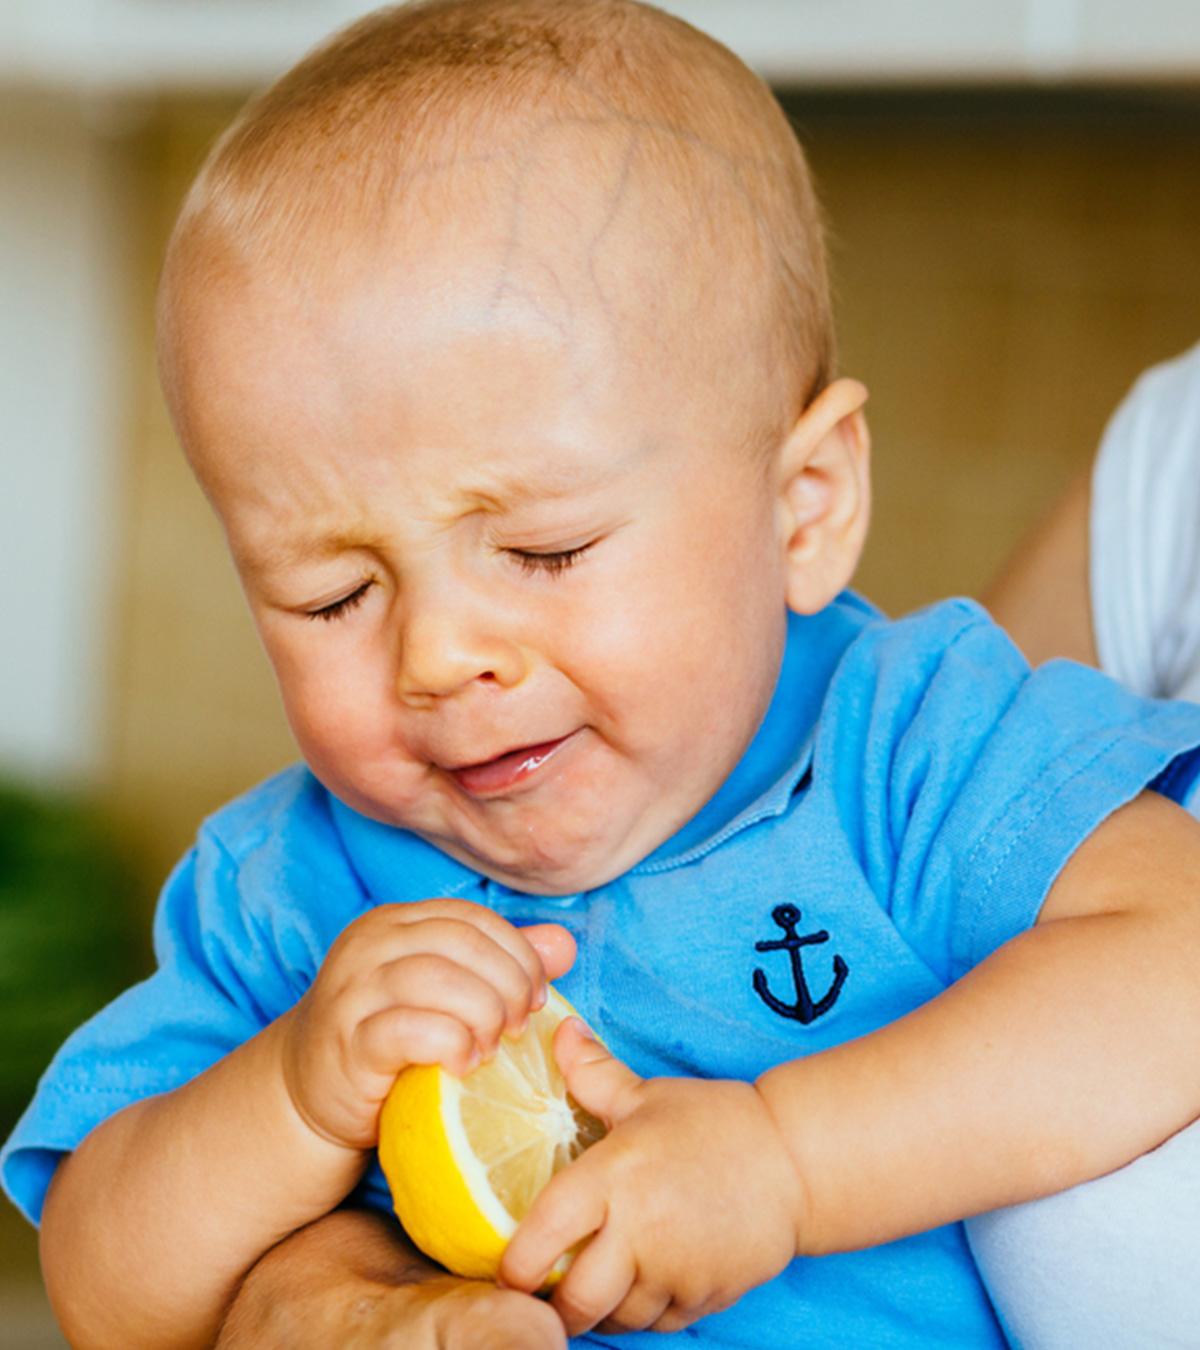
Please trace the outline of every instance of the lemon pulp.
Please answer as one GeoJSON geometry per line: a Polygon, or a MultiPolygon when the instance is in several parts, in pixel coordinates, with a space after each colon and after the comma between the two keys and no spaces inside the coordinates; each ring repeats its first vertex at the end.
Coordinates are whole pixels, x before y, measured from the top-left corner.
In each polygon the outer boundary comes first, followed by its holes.
{"type": "Polygon", "coordinates": [[[543,1009],[531,1015],[526,1031],[517,1039],[503,1038],[495,1057],[460,1080],[439,1066],[412,1066],[401,1073],[384,1104],[380,1120],[379,1155],[398,1217],[412,1241],[429,1256],[457,1274],[471,1278],[494,1279],[509,1238],[551,1176],[604,1134],[603,1125],[571,1099],[551,1049],[555,1029],[574,1009],[552,988],[543,1009]]]}

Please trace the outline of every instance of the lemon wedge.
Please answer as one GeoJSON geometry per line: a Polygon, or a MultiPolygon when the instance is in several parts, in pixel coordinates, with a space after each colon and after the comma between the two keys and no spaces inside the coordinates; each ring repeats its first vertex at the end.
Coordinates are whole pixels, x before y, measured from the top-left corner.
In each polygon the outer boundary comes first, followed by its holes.
{"type": "MultiPolygon", "coordinates": [[[[410,1239],[427,1255],[455,1273],[468,1278],[495,1279],[507,1241],[552,1175],[604,1135],[604,1126],[570,1098],[551,1049],[555,1029],[574,1009],[551,988],[545,1006],[533,1014],[519,1039],[503,1038],[495,1057],[460,1080],[440,1066],[411,1066],[400,1074],[385,1101],[380,1118],[379,1159],[392,1193],[395,1210],[410,1239]]],[[[559,1278],[570,1262],[564,1257],[548,1282],[559,1278]]]]}

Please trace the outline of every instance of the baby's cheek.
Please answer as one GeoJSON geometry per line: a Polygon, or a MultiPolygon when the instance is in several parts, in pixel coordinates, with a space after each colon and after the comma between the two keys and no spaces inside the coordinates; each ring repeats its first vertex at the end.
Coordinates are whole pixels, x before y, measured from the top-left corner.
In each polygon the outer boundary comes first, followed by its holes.
{"type": "Polygon", "coordinates": [[[417,760],[396,736],[387,734],[387,726],[359,717],[335,714],[303,718],[288,715],[300,752],[319,780],[333,793],[355,809],[397,825],[414,825],[428,775],[428,766],[417,760]]]}

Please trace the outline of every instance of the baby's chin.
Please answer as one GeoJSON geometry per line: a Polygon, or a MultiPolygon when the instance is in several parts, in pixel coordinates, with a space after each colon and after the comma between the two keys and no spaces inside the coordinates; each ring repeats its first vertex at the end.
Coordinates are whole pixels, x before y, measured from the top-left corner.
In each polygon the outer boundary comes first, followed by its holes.
{"type": "Polygon", "coordinates": [[[641,841],[623,834],[610,813],[594,811],[574,830],[565,818],[538,821],[536,813],[506,813],[502,824],[493,810],[482,822],[471,812],[411,809],[404,812],[340,785],[340,790],[326,783],[342,801],[368,818],[416,836],[456,861],[509,889],[538,895],[553,896],[573,895],[603,886],[636,864],[656,847],[658,840],[641,841]],[[603,833],[596,833],[596,822],[603,822],[603,833]]]}
{"type": "Polygon", "coordinates": [[[657,818],[653,809],[621,813],[598,806],[582,820],[527,821],[524,829],[447,834],[422,834],[426,841],[493,881],[516,891],[553,897],[575,895],[603,887],[639,864],[676,831],[677,825],[673,818],[657,818]]]}
{"type": "Polygon", "coordinates": [[[507,888],[535,895],[568,896],[600,888],[630,870],[671,837],[690,813],[689,804],[671,800],[658,786],[624,773],[619,757],[587,755],[585,762],[556,776],[541,787],[510,800],[473,801],[438,773],[423,778],[417,791],[387,794],[380,783],[325,785],[360,813],[413,834],[460,863],[507,888]]]}
{"type": "Polygon", "coordinates": [[[616,851],[608,840],[599,840],[582,845],[575,843],[560,850],[547,842],[520,841],[502,851],[469,848],[460,841],[426,836],[429,843],[491,880],[512,890],[551,897],[574,895],[602,887],[627,871],[653,849],[635,847],[616,851]]]}

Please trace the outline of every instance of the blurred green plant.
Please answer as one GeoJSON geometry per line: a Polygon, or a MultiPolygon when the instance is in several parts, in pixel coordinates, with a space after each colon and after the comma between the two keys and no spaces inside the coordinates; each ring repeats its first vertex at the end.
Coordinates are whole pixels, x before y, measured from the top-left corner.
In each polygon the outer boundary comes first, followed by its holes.
{"type": "Polygon", "coordinates": [[[145,923],[136,873],[98,809],[86,800],[0,782],[0,1139],[8,1133],[31,1096],[42,1071],[68,1033],[148,969],[147,938],[139,931],[145,923]]]}

